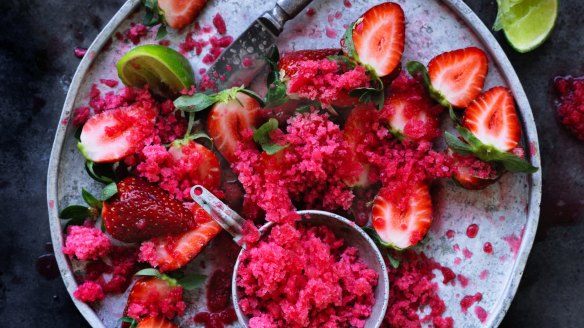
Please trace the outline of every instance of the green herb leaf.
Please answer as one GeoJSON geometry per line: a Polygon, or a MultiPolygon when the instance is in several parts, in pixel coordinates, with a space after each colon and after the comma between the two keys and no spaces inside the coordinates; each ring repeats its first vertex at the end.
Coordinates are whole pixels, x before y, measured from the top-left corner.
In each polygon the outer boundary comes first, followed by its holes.
{"type": "Polygon", "coordinates": [[[206,278],[206,276],[204,275],[200,275],[196,274],[194,275],[190,275],[184,276],[184,277],[177,280],[177,283],[181,286],[186,290],[193,290],[202,286],[206,278]]]}
{"type": "Polygon", "coordinates": [[[190,140],[194,140],[202,138],[207,139],[211,141],[214,140],[208,134],[203,131],[198,131],[186,137],[186,139],[190,140]]]}
{"type": "Polygon", "coordinates": [[[80,137],[83,129],[83,125],[78,127],[77,128],[74,135],[76,140],[79,141],[80,141],[80,137]]]}
{"type": "Polygon", "coordinates": [[[219,101],[218,97],[214,94],[210,95],[203,93],[196,93],[191,96],[185,95],[178,98],[174,101],[174,104],[177,109],[186,112],[196,112],[204,110],[219,101]]]}
{"type": "Polygon", "coordinates": [[[348,69],[354,69],[357,65],[357,63],[355,61],[348,57],[344,55],[340,54],[341,55],[328,56],[327,59],[335,61],[343,65],[348,69]]]}
{"type": "Polygon", "coordinates": [[[93,208],[100,209],[102,206],[102,202],[96,198],[90,193],[86,190],[87,189],[82,188],[82,197],[87,204],[91,207],[93,208]]]}
{"type": "Polygon", "coordinates": [[[255,130],[253,136],[253,140],[260,145],[265,152],[269,155],[272,155],[289,146],[287,145],[281,145],[275,144],[271,141],[270,137],[270,133],[278,128],[278,121],[271,117],[268,121],[255,130]]]}
{"type": "Polygon", "coordinates": [[[60,212],[59,217],[62,219],[80,219],[84,220],[87,218],[93,217],[93,214],[91,210],[87,207],[80,205],[72,205],[67,207],[60,212]]]}
{"type": "Polygon", "coordinates": [[[451,106],[447,99],[437,90],[433,87],[427,70],[425,66],[421,63],[416,61],[411,61],[406,64],[406,67],[410,75],[415,78],[421,78],[424,86],[430,97],[436,101],[444,107],[449,108],[451,106]]]}
{"type": "Polygon", "coordinates": [[[142,0],[143,4],[145,7],[145,15],[143,19],[143,24],[147,26],[152,26],[160,23],[161,22],[161,18],[159,14],[158,5],[157,0],[142,0]]]}
{"type": "Polygon", "coordinates": [[[241,92],[255,99],[259,103],[261,107],[265,107],[265,103],[263,99],[258,95],[254,92],[250,90],[243,88],[238,92],[241,92]]]}
{"type": "Polygon", "coordinates": [[[321,110],[322,108],[322,106],[320,102],[311,102],[311,103],[303,105],[299,107],[294,111],[297,113],[307,113],[311,111],[313,107],[316,110],[321,110]]]}
{"type": "Polygon", "coordinates": [[[395,269],[399,268],[400,262],[399,260],[394,257],[388,252],[387,251],[386,255],[388,259],[390,265],[395,269]]]}
{"type": "Polygon", "coordinates": [[[279,51],[276,45],[274,45],[270,50],[267,56],[266,55],[266,60],[270,68],[267,79],[267,85],[268,89],[269,89],[271,85],[275,82],[279,80],[280,76],[279,75],[279,70],[278,65],[280,57],[279,55],[279,51]]]}
{"type": "Polygon", "coordinates": [[[118,191],[117,186],[115,182],[112,182],[104,187],[102,190],[101,195],[102,200],[105,201],[109,199],[115,195],[118,191]]]}
{"type": "Polygon", "coordinates": [[[162,24],[160,25],[155,38],[157,39],[155,40],[160,40],[164,38],[167,34],[168,32],[166,26],[167,25],[162,24]]]}
{"type": "Polygon", "coordinates": [[[287,88],[285,84],[281,80],[276,80],[270,87],[267,92],[265,102],[265,107],[267,108],[274,107],[282,105],[288,101],[287,88]]]}
{"type": "Polygon", "coordinates": [[[456,128],[464,140],[468,142],[475,151],[480,150],[478,149],[484,148],[484,144],[469,130],[460,125],[459,124],[456,128]]]}
{"type": "Polygon", "coordinates": [[[369,227],[362,227],[361,229],[369,235],[374,242],[378,245],[382,247],[394,249],[398,250],[392,245],[383,241],[379,236],[375,230],[369,227]]]}
{"type": "Polygon", "coordinates": [[[112,164],[107,164],[95,163],[91,161],[86,161],[85,166],[86,171],[91,178],[99,182],[104,183],[110,183],[114,181],[115,175],[113,169],[112,164]]]}
{"type": "Polygon", "coordinates": [[[383,108],[385,95],[382,89],[364,87],[362,88],[356,88],[348,92],[349,96],[353,97],[358,98],[360,103],[374,103],[379,111],[383,108]]]}
{"type": "Polygon", "coordinates": [[[152,276],[160,278],[162,275],[157,269],[151,268],[145,268],[147,269],[143,269],[135,273],[136,276],[152,276]]]}
{"type": "Polygon", "coordinates": [[[525,160],[511,153],[505,152],[498,152],[496,160],[501,162],[506,169],[511,172],[517,172],[534,173],[538,171],[538,168],[533,166],[525,160]]]}

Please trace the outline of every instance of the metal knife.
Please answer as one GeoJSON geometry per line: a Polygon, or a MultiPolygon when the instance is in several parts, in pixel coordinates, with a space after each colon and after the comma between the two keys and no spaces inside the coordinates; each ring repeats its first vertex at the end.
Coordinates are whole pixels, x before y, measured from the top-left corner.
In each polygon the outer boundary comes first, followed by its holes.
{"type": "Polygon", "coordinates": [[[236,86],[248,85],[263,68],[266,64],[266,56],[275,43],[278,36],[282,31],[285,23],[296,16],[312,1],[310,0],[279,0],[273,9],[264,13],[257,19],[228,47],[224,50],[215,62],[211,65],[207,71],[209,78],[214,81],[219,91],[220,90],[236,86]]]}

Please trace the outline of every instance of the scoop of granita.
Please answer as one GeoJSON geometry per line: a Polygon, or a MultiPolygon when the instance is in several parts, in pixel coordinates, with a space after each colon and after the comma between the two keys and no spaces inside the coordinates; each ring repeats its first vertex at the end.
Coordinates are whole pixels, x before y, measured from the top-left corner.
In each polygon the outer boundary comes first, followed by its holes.
{"type": "Polygon", "coordinates": [[[105,298],[105,294],[103,292],[102,287],[98,283],[91,281],[87,281],[82,284],[78,286],[74,293],[74,297],[84,302],[93,302],[102,300],[105,298]]]}
{"type": "Polygon", "coordinates": [[[557,78],[554,82],[555,88],[559,95],[557,110],[560,122],[564,125],[569,132],[581,141],[584,141],[584,78],[561,77],[563,78],[557,78]]]}
{"type": "Polygon", "coordinates": [[[110,251],[112,247],[110,240],[101,230],[89,227],[71,225],[68,229],[65,244],[63,248],[63,253],[71,256],[75,256],[78,259],[83,261],[90,260],[96,260],[107,255],[110,251]]]}
{"type": "Polygon", "coordinates": [[[172,320],[175,316],[184,314],[186,307],[183,297],[183,288],[180,286],[171,287],[167,281],[154,277],[141,277],[134,285],[128,297],[128,303],[124,314],[137,320],[147,317],[155,317],[160,316],[172,320]]]}
{"type": "Polygon", "coordinates": [[[372,292],[377,284],[378,274],[369,268],[359,259],[357,248],[345,246],[343,240],[336,237],[331,230],[324,226],[296,226],[285,224],[273,227],[269,234],[260,241],[257,246],[244,251],[237,274],[237,284],[240,295],[239,304],[242,310],[250,319],[250,327],[364,327],[375,300],[372,292]]]}
{"type": "Polygon", "coordinates": [[[370,79],[364,67],[358,66],[351,69],[340,63],[332,59],[306,60],[299,60],[294,63],[294,72],[285,72],[290,65],[284,66],[285,77],[288,77],[287,84],[287,93],[302,98],[318,101],[325,105],[333,104],[343,106],[358,102],[348,96],[348,92],[356,88],[369,86],[370,79]]]}
{"type": "Polygon", "coordinates": [[[327,210],[346,209],[350,207],[353,197],[351,190],[343,183],[343,179],[359,175],[359,171],[352,168],[355,163],[347,158],[350,153],[350,149],[338,125],[331,122],[326,114],[304,113],[295,116],[288,120],[286,134],[280,136],[287,147],[272,156],[264,152],[260,153],[255,148],[247,147],[240,148],[237,153],[239,160],[233,166],[250,200],[266,211],[266,220],[276,222],[289,222],[298,218],[293,212],[294,207],[292,202],[303,202],[307,208],[319,208],[327,210]]]}

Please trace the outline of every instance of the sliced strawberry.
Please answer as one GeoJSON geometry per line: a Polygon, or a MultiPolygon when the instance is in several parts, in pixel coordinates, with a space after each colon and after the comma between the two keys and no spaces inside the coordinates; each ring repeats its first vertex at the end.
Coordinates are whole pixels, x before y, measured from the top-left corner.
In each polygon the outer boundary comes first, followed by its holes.
{"type": "Polygon", "coordinates": [[[140,249],[140,260],[147,261],[153,266],[158,267],[161,272],[177,270],[187,264],[196,256],[200,253],[210,240],[218,234],[222,229],[209,215],[209,214],[198,205],[194,203],[192,207],[196,222],[196,226],[190,230],[181,234],[164,236],[155,238],[143,243],[140,249]]]}
{"type": "Polygon", "coordinates": [[[362,64],[371,66],[380,77],[387,75],[393,72],[399,64],[404,50],[405,40],[405,16],[401,6],[395,3],[387,2],[370,8],[365,14],[358,19],[353,27],[352,36],[354,48],[359,60],[362,64]]]}
{"type": "Polygon", "coordinates": [[[86,159],[94,162],[103,163],[108,163],[115,162],[136,151],[143,144],[143,140],[154,132],[154,123],[156,118],[157,112],[155,108],[145,103],[137,103],[131,106],[119,108],[103,112],[92,117],[87,121],[83,127],[78,145],[78,148],[86,159]]]}
{"type": "Polygon", "coordinates": [[[127,304],[124,311],[124,315],[140,321],[144,318],[157,317],[171,320],[176,316],[183,315],[186,307],[183,297],[183,289],[180,285],[171,286],[169,282],[157,277],[150,276],[146,277],[142,277],[136,281],[129,294],[127,304]]]}
{"type": "Polygon", "coordinates": [[[369,133],[373,130],[372,126],[379,118],[378,112],[374,107],[368,106],[358,106],[352,110],[347,118],[343,131],[343,135],[351,150],[352,154],[347,157],[347,162],[355,162],[360,168],[361,174],[348,177],[343,180],[349,187],[367,187],[372,183],[370,180],[371,166],[368,161],[367,157],[364,153],[365,149],[360,149],[365,147],[363,142],[369,133]]]}
{"type": "Polygon", "coordinates": [[[189,188],[197,184],[201,185],[210,190],[215,190],[219,188],[221,181],[221,174],[219,161],[213,152],[204,146],[191,140],[175,140],[168,150],[174,160],[173,167],[178,179],[184,186],[179,187],[189,188]]]}
{"type": "Polygon", "coordinates": [[[407,138],[413,140],[431,140],[440,135],[439,124],[439,120],[436,111],[432,111],[432,104],[419,97],[413,97],[407,94],[393,93],[386,102],[384,113],[391,128],[391,132],[399,139],[407,138]]]}
{"type": "Polygon", "coordinates": [[[139,322],[136,328],[178,328],[180,327],[176,325],[171,322],[159,317],[149,317],[139,322]]]}
{"type": "Polygon", "coordinates": [[[239,142],[243,139],[241,133],[246,129],[250,129],[256,127],[260,114],[260,105],[256,99],[242,92],[237,92],[234,97],[229,97],[226,101],[216,103],[212,108],[209,114],[207,125],[209,134],[213,140],[214,145],[228,162],[233,163],[238,159],[235,153],[239,142]]]}
{"type": "Polygon", "coordinates": [[[319,60],[326,59],[330,56],[338,55],[341,51],[340,49],[318,49],[312,50],[301,50],[287,53],[282,56],[278,63],[278,68],[279,68],[281,77],[284,79],[294,76],[298,71],[301,67],[300,62],[305,61],[315,61],[319,60]]]}
{"type": "Polygon", "coordinates": [[[428,72],[432,86],[436,90],[454,107],[463,108],[469,105],[480,93],[484,85],[485,78],[488,71],[488,60],[486,55],[481,49],[474,47],[461,49],[443,53],[433,58],[428,65],[428,72]]]}
{"type": "Polygon", "coordinates": [[[209,0],[158,0],[158,6],[167,25],[176,29],[181,29],[194,21],[208,1],[209,0]]]}
{"type": "Polygon", "coordinates": [[[452,177],[461,187],[470,190],[481,190],[494,183],[501,177],[502,170],[497,170],[495,164],[484,162],[471,155],[467,156],[463,156],[455,153],[449,148],[448,153],[454,160],[454,171],[452,177]]]}
{"type": "Polygon", "coordinates": [[[118,191],[116,195],[103,203],[102,215],[107,232],[113,237],[124,242],[137,242],[163,235],[180,233],[186,231],[196,224],[192,214],[183,204],[175,200],[164,190],[141,179],[134,177],[128,177],[117,184],[118,191]]]}
{"type": "Polygon", "coordinates": [[[401,209],[395,200],[388,188],[381,189],[374,201],[372,212],[372,224],[382,242],[393,248],[402,249],[415,245],[424,238],[429,228],[432,221],[432,204],[428,186],[421,182],[420,184],[411,188],[408,198],[405,208],[401,209]]]}
{"type": "Polygon", "coordinates": [[[484,93],[471,103],[465,111],[462,121],[462,125],[473,133],[483,144],[491,146],[502,152],[510,151],[518,145],[521,137],[521,126],[516,111],[512,94],[507,88],[499,86],[490,89],[484,93]]]}

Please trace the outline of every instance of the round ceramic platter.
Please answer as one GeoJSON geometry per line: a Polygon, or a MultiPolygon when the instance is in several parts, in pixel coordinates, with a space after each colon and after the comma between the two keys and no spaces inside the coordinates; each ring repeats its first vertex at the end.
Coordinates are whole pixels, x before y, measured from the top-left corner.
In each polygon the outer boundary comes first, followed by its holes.
{"type": "MultiPolygon", "coordinates": [[[[445,316],[453,316],[456,327],[495,327],[501,322],[517,289],[534,237],[538,221],[541,192],[541,170],[532,175],[518,174],[506,174],[495,184],[481,191],[468,191],[458,187],[451,181],[441,181],[433,189],[434,219],[429,236],[429,242],[418,249],[468,279],[468,284],[442,285],[442,273],[437,270],[435,279],[440,287],[439,294],[448,306],[445,316]],[[483,299],[466,313],[461,311],[460,300],[466,295],[473,295],[477,292],[483,293],[483,299]],[[476,238],[467,238],[466,231],[470,224],[477,224],[480,229],[476,238]],[[487,316],[479,318],[473,311],[478,305],[486,311],[487,316]],[[493,254],[488,254],[483,251],[485,241],[493,244],[493,254]]],[[[63,236],[58,211],[69,204],[81,203],[80,191],[82,187],[94,192],[100,188],[85,172],[83,158],[76,148],[75,129],[70,123],[73,109],[88,104],[90,87],[101,78],[116,79],[115,63],[133,44],[115,37],[116,33],[125,33],[133,23],[140,23],[144,14],[138,0],[128,0],[98,36],[81,62],[70,86],[54,141],[48,172],[48,203],[50,224],[55,252],[65,285],[71,295],[77,286],[73,272],[83,269],[62,254],[63,236]]],[[[534,166],[540,167],[538,138],[530,106],[516,74],[496,40],[473,12],[461,1],[398,0],[406,14],[406,46],[403,61],[416,60],[427,63],[430,58],[442,52],[469,46],[478,46],[489,54],[489,71],[485,88],[504,84],[512,90],[522,119],[526,156],[534,166]]],[[[304,12],[287,24],[277,44],[282,51],[313,48],[338,47],[340,38],[346,26],[373,5],[373,1],[314,0],[310,6],[316,14],[309,16],[304,12]]],[[[275,1],[251,0],[216,0],[209,3],[198,19],[201,26],[210,25],[215,14],[220,12],[227,23],[228,34],[236,37],[259,15],[272,7],[275,1]]],[[[107,298],[94,308],[73,298],[74,303],[93,327],[115,327],[123,311],[127,294],[107,298]]],[[[192,315],[204,306],[203,293],[197,291],[188,294],[189,308],[180,327],[193,326],[192,315]]],[[[165,38],[175,50],[184,41],[186,33],[178,34],[171,30],[165,38]]],[[[202,57],[191,53],[187,56],[196,71],[205,66],[201,61],[202,57]]],[[[156,27],[140,43],[155,43],[156,27]]],[[[104,93],[112,90],[97,83],[104,93]]],[[[195,262],[205,257],[210,258],[206,250],[195,262]]]]}

